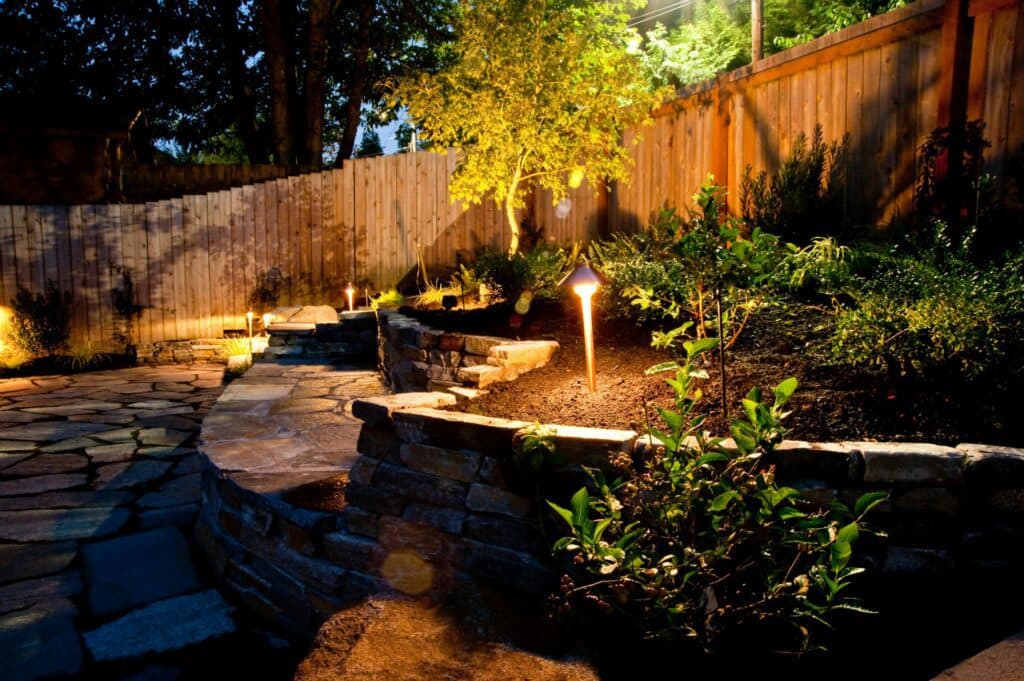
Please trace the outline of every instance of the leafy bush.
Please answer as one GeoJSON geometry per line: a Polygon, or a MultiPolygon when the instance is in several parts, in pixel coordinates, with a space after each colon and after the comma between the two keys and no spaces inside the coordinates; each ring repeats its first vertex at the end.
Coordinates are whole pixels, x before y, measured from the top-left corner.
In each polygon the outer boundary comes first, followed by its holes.
{"type": "Polygon", "coordinates": [[[11,302],[14,313],[11,324],[11,337],[14,343],[26,351],[34,354],[43,353],[49,356],[66,347],[70,331],[71,307],[72,298],[70,293],[62,291],[56,282],[47,280],[44,294],[33,295],[26,289],[19,286],[16,296],[11,302]]]}
{"type": "Polygon", "coordinates": [[[594,497],[586,487],[576,492],[568,509],[549,502],[572,533],[556,542],[553,551],[570,555],[573,568],[562,580],[562,595],[566,606],[589,606],[603,613],[618,612],[627,616],[649,637],[690,640],[711,651],[752,643],[778,650],[805,650],[820,643],[818,637],[836,610],[862,610],[845,591],[862,569],[851,564],[853,546],[863,531],[862,517],[886,495],[877,493],[862,496],[852,510],[837,502],[825,510],[801,500],[797,490],[776,484],[769,456],[784,434],[784,406],[797,384],[792,378],[776,387],[772,405],[765,404],[755,389],[743,402],[748,421],[735,423],[732,430],[739,452],[730,452],[703,430],[704,416],[696,409],[701,396],[695,381],[706,376],[692,362],[715,343],[714,339],[686,342],[687,359],[668,382],[675,392],[675,409],[658,409],[669,429],[649,431],[663,444],[642,470],[608,485],[601,474],[593,473],[594,497]]]}
{"type": "Polygon", "coordinates": [[[86,343],[72,345],[67,354],[69,365],[73,371],[80,371],[98,366],[109,358],[102,350],[92,342],[84,342],[86,343]]]}
{"type": "Polygon", "coordinates": [[[676,275],[661,286],[654,287],[637,284],[627,287],[624,292],[640,310],[682,324],[667,332],[656,332],[653,345],[667,348],[691,331],[699,339],[715,335],[724,338],[727,347],[736,341],[750,316],[764,304],[768,290],[765,286],[770,280],[781,256],[777,238],[756,228],[747,239],[742,236],[744,226],[739,219],[724,217],[723,190],[709,177],[694,198],[701,210],[687,222],[682,221],[672,209],[663,210],[653,228],[671,239],[667,255],[676,260],[672,273],[676,275]],[[722,308],[722,329],[718,328],[716,303],[720,299],[722,308]]]}
{"type": "Polygon", "coordinates": [[[845,184],[845,166],[850,137],[844,136],[841,142],[824,143],[822,129],[819,123],[815,126],[809,149],[806,136],[802,133],[798,136],[791,156],[771,175],[765,170],[752,177],[752,167],[747,165],[741,185],[741,202],[744,219],[750,227],[759,229],[800,244],[808,244],[814,236],[837,235],[842,232],[843,224],[838,218],[844,215],[843,199],[845,184]]]}
{"type": "Polygon", "coordinates": [[[1024,249],[991,263],[980,265],[940,250],[932,251],[895,249],[880,259],[875,274],[853,290],[855,305],[840,310],[832,350],[838,360],[855,365],[884,366],[894,375],[911,374],[928,377],[956,376],[975,377],[999,368],[1006,359],[1017,352],[1024,333],[1024,249]]]}
{"type": "Polygon", "coordinates": [[[375,297],[370,297],[370,302],[372,310],[383,309],[396,309],[400,307],[404,304],[405,300],[404,296],[394,288],[380,293],[375,297]]]}
{"type": "Polygon", "coordinates": [[[669,231],[658,225],[679,220],[672,209],[664,209],[651,230],[634,235],[615,235],[610,240],[592,242],[589,252],[592,262],[607,279],[607,285],[600,288],[598,304],[608,317],[632,319],[641,323],[649,323],[662,320],[665,316],[659,308],[643,308],[632,304],[632,291],[639,289],[649,291],[652,298],[671,300],[684,300],[688,298],[688,281],[682,261],[670,255],[671,243],[666,239],[654,236],[669,231]]]}
{"type": "Polygon", "coordinates": [[[683,24],[669,33],[659,22],[646,36],[643,58],[658,84],[668,84],[678,87],[697,83],[713,78],[719,73],[741,66],[750,61],[750,32],[732,19],[726,9],[717,3],[704,0],[698,4],[692,21],[683,24]]]}
{"type": "Polygon", "coordinates": [[[540,245],[528,252],[518,252],[510,257],[506,252],[486,251],[478,256],[471,266],[472,278],[484,284],[500,298],[506,301],[514,301],[525,291],[531,292],[536,299],[556,299],[560,296],[558,284],[576,263],[579,252],[577,246],[568,251],[561,248],[552,249],[544,245],[540,245]]]}
{"type": "Polygon", "coordinates": [[[841,245],[834,237],[814,237],[808,246],[802,248],[787,243],[788,252],[773,275],[773,283],[780,288],[799,293],[814,293],[834,296],[845,292],[851,284],[853,273],[850,260],[851,248],[841,245]]]}
{"type": "Polygon", "coordinates": [[[226,358],[231,356],[246,355],[250,354],[251,348],[250,339],[247,337],[237,337],[233,338],[227,338],[219,340],[219,350],[221,355],[226,358]]]}

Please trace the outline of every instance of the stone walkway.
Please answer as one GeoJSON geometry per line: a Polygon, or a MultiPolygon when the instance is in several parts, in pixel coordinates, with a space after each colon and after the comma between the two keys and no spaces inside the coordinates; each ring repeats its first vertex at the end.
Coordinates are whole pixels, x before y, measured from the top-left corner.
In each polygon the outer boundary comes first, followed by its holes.
{"type": "Polygon", "coordinates": [[[178,648],[235,631],[232,607],[203,581],[192,560],[191,533],[200,500],[199,458],[194,444],[202,419],[223,389],[223,366],[196,365],[189,367],[136,368],[61,376],[0,380],[0,652],[5,680],[28,679],[57,675],[114,676],[138,672],[117,661],[178,648]]]}

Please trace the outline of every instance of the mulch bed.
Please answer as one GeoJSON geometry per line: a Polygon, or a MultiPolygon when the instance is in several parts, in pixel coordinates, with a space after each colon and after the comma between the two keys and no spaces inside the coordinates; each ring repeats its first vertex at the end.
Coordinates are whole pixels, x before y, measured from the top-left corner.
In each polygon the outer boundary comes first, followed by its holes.
{"type": "MultiPolygon", "coordinates": [[[[856,370],[831,363],[825,351],[827,311],[809,306],[764,310],[748,327],[727,354],[726,390],[730,420],[742,415],[740,401],[753,386],[760,386],[768,399],[777,382],[794,375],[800,386],[788,406],[792,413],[787,420],[790,438],[815,441],[868,439],[931,442],[950,445],[968,441],[1015,445],[1024,444],[1024,423],[1011,417],[1021,405],[1020,396],[1001,394],[991,386],[949,382],[938,384],[906,379],[891,380],[882,371],[856,370]]],[[[548,337],[562,344],[550,363],[511,382],[488,386],[489,393],[467,407],[474,413],[548,423],[608,428],[629,428],[643,432],[649,418],[657,422],[654,406],[671,407],[673,393],[664,380],[669,374],[643,375],[647,368],[672,358],[669,353],[650,348],[650,332],[627,321],[598,319],[596,333],[597,392],[590,394],[586,388],[584,355],[578,315],[570,303],[537,305],[526,319],[518,319],[507,309],[493,307],[484,314],[430,313],[421,317],[425,323],[477,333],[518,334],[525,338],[548,337]]],[[[706,353],[709,379],[702,382],[704,409],[709,413],[705,428],[718,435],[728,435],[728,422],[723,415],[718,353],[706,353]]]]}

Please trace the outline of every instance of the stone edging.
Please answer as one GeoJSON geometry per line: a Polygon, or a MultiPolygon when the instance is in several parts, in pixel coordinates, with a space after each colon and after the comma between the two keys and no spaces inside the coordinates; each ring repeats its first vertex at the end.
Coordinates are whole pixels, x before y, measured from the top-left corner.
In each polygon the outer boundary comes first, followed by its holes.
{"type": "MultiPolygon", "coordinates": [[[[274,497],[243,488],[214,468],[204,478],[204,506],[198,528],[199,542],[226,584],[253,608],[308,634],[331,613],[371,592],[395,588],[411,593],[444,593],[464,579],[485,579],[517,593],[540,594],[553,586],[553,576],[541,560],[549,547],[540,546],[532,496],[515,482],[517,445],[526,423],[445,410],[473,393],[443,384],[451,392],[410,392],[353,401],[351,415],[362,421],[344,512],[334,515],[298,510],[274,497]]],[[[926,443],[845,442],[821,443],[785,441],[774,454],[778,481],[800,489],[806,498],[824,505],[837,498],[848,503],[867,490],[885,490],[891,498],[872,515],[872,524],[888,532],[887,543],[862,542],[863,556],[884,574],[905,575],[1013,572],[1024,560],[1024,450],[978,444],[945,447],[926,443]]],[[[379,348],[381,359],[408,362],[403,370],[390,365],[392,384],[443,383],[413,363],[452,371],[452,364],[432,364],[435,353],[460,352],[465,356],[474,342],[462,337],[463,351],[443,350],[447,335],[389,315],[379,348]],[[414,349],[416,360],[404,355],[414,349]]],[[[556,447],[568,457],[573,471],[580,465],[603,467],[615,456],[646,457],[657,443],[634,432],[553,425],[556,447]]]]}

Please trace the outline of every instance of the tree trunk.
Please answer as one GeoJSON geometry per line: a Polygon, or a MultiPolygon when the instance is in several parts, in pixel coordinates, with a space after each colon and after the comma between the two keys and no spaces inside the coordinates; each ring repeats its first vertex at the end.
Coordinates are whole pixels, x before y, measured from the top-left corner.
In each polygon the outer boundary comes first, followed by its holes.
{"type": "Polygon", "coordinates": [[[238,20],[238,0],[218,0],[218,11],[225,34],[224,52],[227,60],[227,69],[232,97],[232,117],[250,163],[266,162],[266,149],[259,137],[259,130],[256,120],[256,107],[253,91],[245,63],[244,43],[238,20]]]}
{"type": "Polygon", "coordinates": [[[343,161],[351,156],[359,123],[365,88],[365,74],[371,43],[370,27],[376,11],[376,3],[372,0],[361,0],[359,4],[360,12],[353,53],[354,61],[351,80],[348,87],[344,126],[335,165],[339,168],[343,161]]]}
{"type": "Polygon", "coordinates": [[[331,0],[311,0],[309,11],[309,36],[307,46],[307,60],[305,78],[304,103],[304,142],[302,146],[302,162],[318,169],[322,164],[324,112],[327,48],[327,26],[331,11],[331,0]]]}
{"type": "Polygon", "coordinates": [[[269,74],[271,129],[271,145],[277,164],[290,164],[295,162],[292,141],[292,123],[290,115],[293,98],[294,60],[291,50],[291,38],[294,34],[292,18],[295,10],[287,0],[262,0],[261,24],[269,74]]]}
{"type": "Polygon", "coordinates": [[[517,191],[520,183],[521,169],[521,160],[516,169],[505,196],[505,208],[506,218],[510,228],[511,233],[509,251],[509,258],[513,257],[518,252],[520,237],[520,226],[516,218],[514,204],[517,191]]]}

